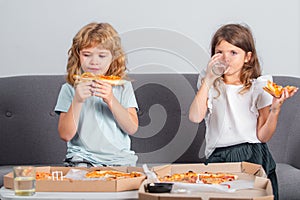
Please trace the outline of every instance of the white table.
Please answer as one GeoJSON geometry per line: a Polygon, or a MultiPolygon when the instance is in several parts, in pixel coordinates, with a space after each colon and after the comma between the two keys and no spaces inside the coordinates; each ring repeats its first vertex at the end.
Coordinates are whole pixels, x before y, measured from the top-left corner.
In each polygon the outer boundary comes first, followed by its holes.
{"type": "Polygon", "coordinates": [[[15,196],[13,190],[7,189],[3,187],[0,190],[0,199],[3,200],[20,200],[18,199],[35,200],[39,199],[46,200],[60,200],[58,199],[65,200],[74,200],[78,199],[83,200],[103,199],[108,200],[137,200],[138,198],[138,190],[121,192],[36,192],[36,194],[32,196],[15,196]]]}

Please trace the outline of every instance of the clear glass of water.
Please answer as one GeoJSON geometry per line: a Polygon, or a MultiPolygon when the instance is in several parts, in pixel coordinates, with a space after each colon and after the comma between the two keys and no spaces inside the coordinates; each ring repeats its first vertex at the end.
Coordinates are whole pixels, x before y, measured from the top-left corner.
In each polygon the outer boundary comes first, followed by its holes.
{"type": "Polygon", "coordinates": [[[13,168],[14,180],[14,187],[15,195],[20,196],[30,196],[35,194],[36,177],[35,168],[36,167],[30,166],[18,166],[13,168]]]}
{"type": "Polygon", "coordinates": [[[215,62],[212,67],[212,72],[217,76],[222,76],[224,74],[228,67],[228,65],[225,61],[219,60],[215,62]]]}

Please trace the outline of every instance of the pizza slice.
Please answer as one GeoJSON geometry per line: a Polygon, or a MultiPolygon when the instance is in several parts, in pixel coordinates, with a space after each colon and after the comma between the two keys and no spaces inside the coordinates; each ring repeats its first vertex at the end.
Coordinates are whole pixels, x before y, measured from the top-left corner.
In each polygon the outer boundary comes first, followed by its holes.
{"type": "Polygon", "coordinates": [[[52,174],[47,172],[36,172],[36,180],[52,180],[52,174]]]}
{"type": "Polygon", "coordinates": [[[277,98],[280,98],[284,90],[287,89],[288,92],[290,93],[297,89],[297,87],[293,86],[289,86],[289,85],[284,87],[273,82],[268,80],[267,85],[264,87],[263,88],[264,90],[273,96],[277,98]]]}
{"type": "Polygon", "coordinates": [[[200,173],[196,173],[192,171],[189,171],[185,173],[177,173],[172,175],[168,175],[163,177],[159,177],[159,180],[162,182],[174,182],[193,183],[197,183],[201,182],[205,184],[221,184],[225,182],[237,180],[238,178],[238,176],[233,174],[227,173],[216,173],[210,172],[200,173]]]}
{"type": "Polygon", "coordinates": [[[216,173],[206,172],[202,174],[199,174],[199,180],[206,184],[220,184],[226,182],[233,181],[238,179],[238,176],[233,174],[227,173],[216,173]]]}
{"type": "Polygon", "coordinates": [[[120,76],[110,75],[111,76],[100,75],[96,75],[90,72],[84,72],[83,74],[79,75],[75,74],[74,76],[73,74],[73,78],[76,82],[85,81],[102,80],[100,81],[106,82],[114,86],[119,85],[123,85],[125,83],[125,79],[124,81],[120,76]]]}
{"type": "Polygon", "coordinates": [[[124,84],[124,80],[122,80],[120,76],[116,76],[112,75],[108,76],[103,75],[99,75],[98,74],[97,79],[108,83],[112,85],[122,85],[124,84]]]}
{"type": "Polygon", "coordinates": [[[142,173],[138,172],[131,172],[129,173],[117,171],[111,170],[92,170],[94,171],[87,172],[85,175],[86,178],[106,178],[106,180],[113,180],[123,178],[131,178],[138,177],[142,176],[142,173]]]}

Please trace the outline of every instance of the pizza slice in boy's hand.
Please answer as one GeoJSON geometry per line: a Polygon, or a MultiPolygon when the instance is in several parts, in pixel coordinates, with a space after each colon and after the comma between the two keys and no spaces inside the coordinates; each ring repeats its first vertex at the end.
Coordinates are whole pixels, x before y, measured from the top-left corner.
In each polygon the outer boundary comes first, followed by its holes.
{"type": "Polygon", "coordinates": [[[264,89],[264,90],[273,96],[277,98],[280,98],[285,88],[290,93],[297,89],[297,87],[293,86],[288,86],[284,87],[276,84],[276,83],[269,81],[268,81],[266,86],[262,88],[264,89]]]}
{"type": "Polygon", "coordinates": [[[73,79],[77,81],[91,81],[96,79],[96,75],[93,75],[95,74],[88,72],[86,72],[80,75],[75,74],[73,75],[73,79]]]}
{"type": "Polygon", "coordinates": [[[75,79],[77,81],[85,81],[100,80],[108,83],[112,85],[122,85],[126,82],[121,77],[112,75],[108,76],[100,75],[96,75],[90,72],[86,72],[81,75],[76,75],[78,74],[73,75],[73,79],[75,79]]]}
{"type": "Polygon", "coordinates": [[[112,85],[122,85],[124,84],[124,80],[121,79],[121,77],[112,75],[109,76],[99,75],[98,74],[97,79],[108,83],[112,85]]]}

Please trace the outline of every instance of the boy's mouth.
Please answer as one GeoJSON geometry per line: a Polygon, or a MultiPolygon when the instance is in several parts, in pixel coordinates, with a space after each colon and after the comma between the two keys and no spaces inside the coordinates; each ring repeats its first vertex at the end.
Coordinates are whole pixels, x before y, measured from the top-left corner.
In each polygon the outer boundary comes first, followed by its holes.
{"type": "Polygon", "coordinates": [[[99,72],[100,69],[98,68],[87,68],[87,71],[90,72],[94,73],[99,72]]]}

